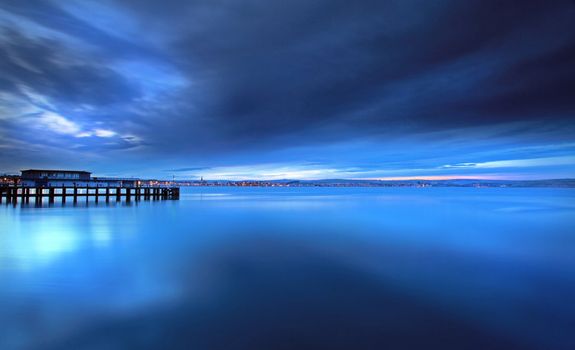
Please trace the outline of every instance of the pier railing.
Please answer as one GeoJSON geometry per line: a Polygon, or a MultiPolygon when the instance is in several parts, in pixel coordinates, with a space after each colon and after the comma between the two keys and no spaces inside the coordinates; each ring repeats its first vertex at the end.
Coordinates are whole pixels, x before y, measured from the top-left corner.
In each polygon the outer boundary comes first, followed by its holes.
{"type": "Polygon", "coordinates": [[[127,202],[145,200],[178,200],[180,196],[180,192],[179,187],[153,186],[131,187],[109,187],[95,186],[71,187],[15,186],[0,186],[0,203],[4,202],[14,204],[19,202],[26,203],[33,201],[37,204],[43,203],[44,199],[48,199],[48,203],[54,203],[58,197],[63,204],[69,200],[76,204],[80,199],[84,199],[87,203],[92,197],[97,204],[100,200],[107,202],[114,201],[119,202],[123,200],[127,202]]]}

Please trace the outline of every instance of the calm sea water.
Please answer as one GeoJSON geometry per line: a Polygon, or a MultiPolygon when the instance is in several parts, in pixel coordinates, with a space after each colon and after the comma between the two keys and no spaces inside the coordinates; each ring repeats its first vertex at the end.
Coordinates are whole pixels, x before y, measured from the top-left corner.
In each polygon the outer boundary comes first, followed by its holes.
{"type": "Polygon", "coordinates": [[[0,349],[7,349],[468,349],[575,349],[575,189],[376,188],[185,188],[181,200],[119,204],[58,205],[40,208],[0,205],[0,349]]]}

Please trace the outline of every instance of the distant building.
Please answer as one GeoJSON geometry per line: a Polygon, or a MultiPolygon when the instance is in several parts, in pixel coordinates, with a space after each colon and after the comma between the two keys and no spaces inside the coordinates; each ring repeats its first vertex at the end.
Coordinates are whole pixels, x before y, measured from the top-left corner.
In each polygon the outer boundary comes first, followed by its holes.
{"type": "Polygon", "coordinates": [[[12,175],[4,174],[5,175],[0,175],[0,186],[13,185],[19,184],[20,182],[20,176],[16,175],[12,175]]]}

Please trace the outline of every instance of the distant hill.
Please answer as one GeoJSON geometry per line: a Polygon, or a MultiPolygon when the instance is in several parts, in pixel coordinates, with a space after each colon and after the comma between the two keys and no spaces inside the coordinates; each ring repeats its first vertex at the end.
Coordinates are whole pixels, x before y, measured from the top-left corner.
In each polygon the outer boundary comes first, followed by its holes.
{"type": "Polygon", "coordinates": [[[297,187],[544,187],[567,188],[575,188],[575,179],[522,180],[493,180],[471,179],[431,180],[373,180],[339,179],[303,180],[285,179],[280,180],[208,180],[204,181],[192,180],[178,180],[176,182],[182,185],[197,186],[203,185],[210,186],[248,186],[261,187],[274,186],[297,187]]]}

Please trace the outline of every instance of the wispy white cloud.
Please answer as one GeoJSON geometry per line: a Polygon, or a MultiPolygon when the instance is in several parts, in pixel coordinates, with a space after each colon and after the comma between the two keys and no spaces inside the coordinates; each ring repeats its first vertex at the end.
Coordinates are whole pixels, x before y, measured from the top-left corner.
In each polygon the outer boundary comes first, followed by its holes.
{"type": "Polygon", "coordinates": [[[339,177],[342,172],[340,169],[319,167],[315,168],[302,165],[270,164],[259,164],[255,165],[220,167],[214,167],[200,168],[186,172],[181,172],[178,176],[184,178],[194,176],[202,176],[206,178],[217,180],[268,180],[291,179],[318,179],[339,177]]]}
{"type": "Polygon", "coordinates": [[[109,129],[99,128],[90,128],[83,127],[77,123],[61,115],[51,111],[45,111],[40,113],[37,120],[40,127],[49,129],[49,130],[59,134],[73,136],[77,138],[87,138],[91,137],[106,138],[111,138],[119,135],[117,132],[109,129]]]}
{"type": "Polygon", "coordinates": [[[53,112],[48,111],[43,113],[39,115],[38,121],[41,126],[59,134],[72,135],[76,136],[81,134],[81,127],[76,123],[60,115],[53,112]]]}
{"type": "Polygon", "coordinates": [[[475,163],[471,162],[465,163],[460,163],[452,165],[445,165],[440,168],[447,169],[453,168],[462,169],[476,169],[499,168],[515,168],[551,166],[571,165],[575,165],[575,156],[560,156],[558,157],[550,157],[526,159],[518,159],[508,160],[492,161],[475,163]]]}
{"type": "Polygon", "coordinates": [[[95,129],[94,131],[94,135],[98,137],[108,138],[111,137],[116,136],[117,134],[115,131],[103,129],[95,129]]]}
{"type": "Polygon", "coordinates": [[[89,137],[94,137],[108,138],[116,136],[118,134],[114,131],[105,129],[94,129],[90,131],[84,131],[73,136],[75,136],[80,138],[89,137]]]}

